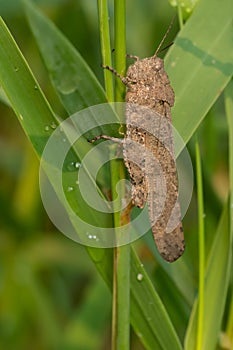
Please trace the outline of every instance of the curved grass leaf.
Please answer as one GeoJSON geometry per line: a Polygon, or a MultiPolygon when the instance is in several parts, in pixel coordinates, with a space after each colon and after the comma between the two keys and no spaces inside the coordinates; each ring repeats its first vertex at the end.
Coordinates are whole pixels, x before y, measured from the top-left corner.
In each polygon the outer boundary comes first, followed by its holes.
{"type": "MultiPolygon", "coordinates": [[[[27,64],[5,25],[1,18],[0,25],[0,82],[27,136],[31,142],[39,158],[40,158],[47,142],[53,131],[54,125],[57,125],[57,121],[51,109],[37,82],[33,76],[27,64]]],[[[84,202],[80,200],[78,210],[81,215],[88,220],[90,220],[98,226],[98,223],[106,224],[107,217],[100,212],[100,216],[96,213],[93,217],[93,213],[84,202]]],[[[75,182],[76,178],[74,172],[64,171],[63,185],[66,189],[73,182],[75,182]]],[[[66,159],[68,164],[76,160],[77,155],[72,147],[66,159]]],[[[56,176],[51,172],[51,178],[53,186],[56,186],[56,176]]],[[[103,256],[107,255],[111,257],[111,253],[106,251],[103,256]]],[[[77,206],[77,201],[73,200],[72,204],[77,206]]],[[[78,191],[76,194],[79,195],[78,191]]]]}
{"type": "MultiPolygon", "coordinates": [[[[232,93],[233,89],[233,81],[232,79],[225,90],[225,108],[226,112],[229,131],[229,176],[231,192],[230,195],[230,206],[229,210],[230,214],[230,221],[229,221],[231,236],[231,245],[232,247],[233,233],[233,196],[232,192],[233,186],[233,117],[232,119],[233,113],[233,97],[232,93]]],[[[233,325],[233,296],[232,289],[230,289],[230,300],[227,314],[227,320],[225,330],[226,334],[232,345],[233,341],[233,331],[232,333],[233,325]]],[[[230,285],[232,285],[233,276],[231,271],[230,281],[230,285]]],[[[232,267],[232,262],[231,265],[232,267]]]]}
{"type": "Polygon", "coordinates": [[[174,125],[186,143],[191,137],[209,110],[221,93],[233,75],[233,55],[232,14],[232,4],[231,0],[223,0],[220,5],[219,0],[201,0],[193,14],[178,35],[171,49],[166,57],[165,62],[170,80],[175,92],[175,105],[172,111],[174,118],[174,125]]]}

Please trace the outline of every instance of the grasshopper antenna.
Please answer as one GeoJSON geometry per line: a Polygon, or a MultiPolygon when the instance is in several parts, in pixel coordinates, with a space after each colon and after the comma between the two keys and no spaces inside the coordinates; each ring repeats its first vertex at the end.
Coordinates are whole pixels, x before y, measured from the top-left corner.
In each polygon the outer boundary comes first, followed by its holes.
{"type": "MultiPolygon", "coordinates": [[[[173,25],[176,15],[175,14],[171,21],[167,30],[160,43],[157,49],[156,50],[155,54],[153,55],[156,56],[157,56],[158,52],[160,51],[161,47],[163,44],[165,40],[173,25]]],[[[168,48],[170,46],[169,44],[168,48]]]]}

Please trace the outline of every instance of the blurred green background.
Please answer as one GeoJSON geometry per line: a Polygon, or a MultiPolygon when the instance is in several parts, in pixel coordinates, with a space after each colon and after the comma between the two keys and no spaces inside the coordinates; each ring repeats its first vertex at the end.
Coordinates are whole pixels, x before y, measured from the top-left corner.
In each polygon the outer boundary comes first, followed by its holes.
{"type": "MultiPolygon", "coordinates": [[[[5,103],[0,103],[1,126],[0,131],[0,316],[0,349],[21,350],[33,349],[38,350],[53,349],[70,350],[74,349],[87,350],[110,349],[111,311],[111,294],[90,260],[84,247],[70,240],[57,231],[48,218],[41,202],[38,183],[39,162],[32,149],[12,110],[5,103]]],[[[221,96],[199,129],[199,137],[204,163],[204,177],[206,209],[207,243],[211,238],[211,230],[215,228],[219,218],[222,204],[226,199],[228,191],[227,146],[227,128],[221,96]]],[[[103,73],[101,67],[97,5],[95,0],[45,0],[36,2],[43,11],[77,48],[102,83],[103,73]]],[[[153,54],[176,11],[165,0],[127,0],[127,52],[144,58],[153,54]]],[[[65,113],[49,81],[34,40],[31,34],[19,0],[0,0],[0,12],[33,71],[55,112],[60,115],[65,113]]],[[[184,227],[189,233],[188,239],[191,243],[197,231],[195,194],[184,222],[184,227]]],[[[141,239],[135,245],[148,270],[153,274],[155,267],[153,256],[141,239]]],[[[132,333],[132,349],[144,349],[136,337],[132,333]]],[[[176,22],[167,40],[168,45],[179,29],[176,22]]],[[[113,25],[113,8],[110,8],[110,25],[113,25]]],[[[192,140],[189,145],[190,153],[194,154],[192,140]]],[[[196,255],[196,246],[193,250],[193,260],[196,255]]]]}

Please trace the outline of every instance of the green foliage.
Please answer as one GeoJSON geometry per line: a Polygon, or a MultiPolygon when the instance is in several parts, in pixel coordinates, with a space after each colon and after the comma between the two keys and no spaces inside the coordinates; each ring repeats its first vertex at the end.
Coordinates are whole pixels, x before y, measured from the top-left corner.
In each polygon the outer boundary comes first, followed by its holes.
{"type": "MultiPolygon", "coordinates": [[[[130,251],[130,318],[134,331],[146,349],[216,349],[221,347],[220,336],[229,342],[233,339],[233,304],[231,267],[232,231],[232,199],[229,193],[228,200],[220,198],[219,188],[215,184],[219,177],[221,182],[226,172],[228,159],[222,155],[225,151],[223,141],[229,129],[229,145],[230,183],[233,183],[232,168],[232,86],[233,60],[231,4],[229,0],[224,0],[220,6],[217,0],[202,0],[179,33],[165,59],[165,65],[176,95],[176,103],[173,110],[174,124],[186,143],[190,142],[190,151],[192,155],[192,136],[198,130],[201,151],[206,157],[213,152],[212,147],[217,150],[216,157],[210,156],[207,161],[203,161],[204,209],[206,213],[205,228],[206,262],[199,267],[205,279],[202,303],[198,307],[198,276],[197,226],[193,212],[201,199],[194,196],[189,213],[184,221],[187,248],[183,257],[172,265],[167,264],[158,255],[149,235],[145,237],[146,249],[141,239],[130,251]],[[220,94],[224,89],[228,124],[222,127],[223,98],[220,94]],[[203,132],[209,129],[218,136],[213,140],[203,132]],[[201,341],[199,337],[200,321],[203,325],[201,341]],[[209,169],[215,170],[215,177],[210,173],[209,169]],[[141,262],[134,249],[142,256],[141,262]],[[146,250],[146,258],[142,253],[146,250]]],[[[51,349],[101,349],[110,327],[110,293],[101,280],[96,278],[89,256],[109,287],[112,287],[113,269],[113,253],[111,249],[87,248],[87,257],[83,247],[61,237],[48,222],[40,206],[35,183],[35,175],[38,171],[38,163],[27,149],[25,157],[10,148],[6,142],[1,149],[6,160],[1,160],[1,167],[7,175],[3,179],[7,192],[1,188],[0,199],[3,227],[1,231],[1,283],[0,296],[3,307],[0,313],[1,333],[0,347],[11,349],[51,349]],[[22,168],[19,178],[19,164],[22,168]],[[12,191],[12,182],[16,188],[12,191]]],[[[0,83],[23,129],[39,158],[53,130],[53,126],[60,121],[51,104],[58,104],[62,115],[71,114],[86,107],[105,102],[106,98],[104,90],[87,63],[63,34],[32,3],[24,1],[25,12],[48,73],[52,86],[45,88],[51,102],[50,104],[2,19],[0,25],[0,83]]],[[[81,199],[78,188],[69,202],[91,222],[109,226],[114,219],[111,215],[103,215],[91,210],[81,199]]],[[[83,154],[91,147],[84,139],[80,145],[72,148],[67,161],[81,160],[83,154]]],[[[103,173],[100,177],[100,189],[103,184],[110,186],[109,174],[103,173]]],[[[73,180],[72,173],[65,172],[63,185],[67,187],[73,180]]],[[[98,133],[116,134],[116,129],[108,127],[98,133]]],[[[122,320],[128,318],[124,311],[124,303],[120,303],[122,320]]],[[[56,191],[56,181],[48,171],[49,177],[56,191]]],[[[121,269],[122,280],[119,289],[124,288],[124,274],[121,269]]],[[[17,129],[18,125],[12,121],[12,127],[17,129]]],[[[129,261],[127,254],[122,261],[129,261]]]]}

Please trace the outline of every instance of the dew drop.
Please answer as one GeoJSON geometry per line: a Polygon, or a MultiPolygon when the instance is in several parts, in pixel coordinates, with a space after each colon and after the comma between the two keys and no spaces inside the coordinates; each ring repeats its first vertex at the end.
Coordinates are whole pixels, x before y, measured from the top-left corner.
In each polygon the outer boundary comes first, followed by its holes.
{"type": "Polygon", "coordinates": [[[17,72],[19,71],[19,68],[18,67],[14,67],[14,71],[17,72]]]}
{"type": "Polygon", "coordinates": [[[81,167],[81,163],[80,162],[76,162],[75,164],[75,168],[78,169],[81,167]]]}
{"type": "Polygon", "coordinates": [[[50,125],[50,126],[52,129],[56,129],[57,125],[55,122],[52,122],[50,125]]]}
{"type": "Polygon", "coordinates": [[[44,129],[46,130],[44,131],[49,131],[49,129],[50,129],[48,125],[46,125],[44,129]]]}
{"type": "Polygon", "coordinates": [[[38,90],[38,86],[36,84],[34,87],[34,90],[38,90]]]}
{"type": "Polygon", "coordinates": [[[137,279],[138,281],[142,281],[144,277],[143,274],[139,273],[137,275],[137,279]]]}
{"type": "Polygon", "coordinates": [[[75,171],[75,170],[80,168],[81,167],[81,163],[77,162],[71,162],[67,165],[67,169],[70,171],[75,171]]]}
{"type": "Polygon", "coordinates": [[[71,186],[70,186],[67,188],[67,192],[71,192],[75,189],[71,186]]]}
{"type": "Polygon", "coordinates": [[[67,95],[71,94],[75,92],[77,88],[76,81],[75,81],[71,79],[67,80],[68,79],[63,79],[63,81],[60,81],[60,85],[58,86],[57,87],[60,92],[65,95],[67,95]]]}

